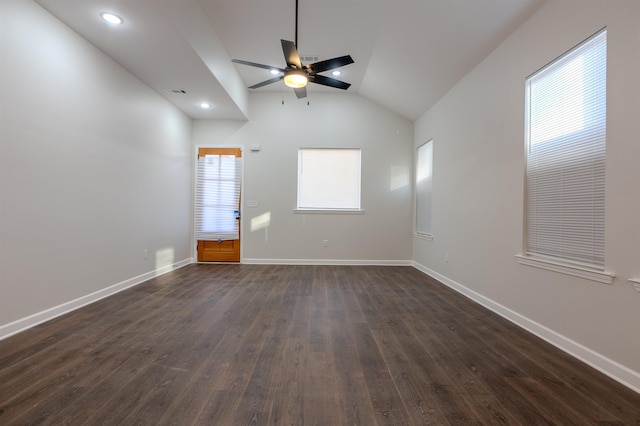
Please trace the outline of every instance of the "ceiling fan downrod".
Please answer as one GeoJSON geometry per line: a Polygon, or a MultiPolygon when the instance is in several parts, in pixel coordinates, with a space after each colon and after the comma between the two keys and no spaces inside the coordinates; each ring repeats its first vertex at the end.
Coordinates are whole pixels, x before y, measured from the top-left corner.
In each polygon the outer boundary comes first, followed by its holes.
{"type": "Polygon", "coordinates": [[[297,48],[298,44],[298,0],[296,0],[295,3],[295,38],[294,40],[296,48],[297,48]]]}

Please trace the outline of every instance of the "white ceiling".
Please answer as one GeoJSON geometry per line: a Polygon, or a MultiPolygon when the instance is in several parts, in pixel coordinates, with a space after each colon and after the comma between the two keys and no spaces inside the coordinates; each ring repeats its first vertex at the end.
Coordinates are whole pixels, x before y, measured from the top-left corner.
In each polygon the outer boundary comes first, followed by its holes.
{"type": "MultiPolygon", "coordinates": [[[[149,86],[156,90],[192,118],[245,119],[248,113],[248,86],[270,78],[269,71],[230,63],[233,58],[282,67],[286,66],[279,39],[295,40],[295,0],[35,0],[42,6],[149,86]],[[126,20],[122,26],[112,27],[102,22],[98,15],[104,11],[114,12],[126,20]],[[198,103],[209,100],[214,106],[209,110],[200,110],[198,103]],[[168,94],[164,89],[184,89],[187,94],[168,94]]],[[[350,54],[356,63],[343,67],[340,78],[352,84],[347,92],[360,94],[413,121],[423,114],[529,16],[545,0],[299,0],[298,48],[300,55],[318,56],[320,60],[350,54]]],[[[280,82],[255,90],[264,91],[292,91],[280,82]]],[[[310,101],[316,91],[340,91],[311,83],[308,89],[310,101]]]]}

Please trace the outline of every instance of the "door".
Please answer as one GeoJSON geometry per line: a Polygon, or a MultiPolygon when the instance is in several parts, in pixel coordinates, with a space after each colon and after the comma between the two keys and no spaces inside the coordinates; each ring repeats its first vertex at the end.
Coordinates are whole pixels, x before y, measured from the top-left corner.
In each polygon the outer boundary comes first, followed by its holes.
{"type": "Polygon", "coordinates": [[[197,261],[202,262],[240,262],[240,193],[242,174],[242,152],[240,148],[199,148],[198,153],[198,171],[196,181],[195,226],[195,232],[197,244],[197,261]]]}

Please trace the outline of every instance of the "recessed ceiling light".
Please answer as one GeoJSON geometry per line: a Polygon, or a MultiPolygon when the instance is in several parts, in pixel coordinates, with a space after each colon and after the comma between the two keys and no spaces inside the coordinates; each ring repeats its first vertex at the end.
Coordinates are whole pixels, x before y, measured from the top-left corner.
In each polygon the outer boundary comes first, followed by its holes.
{"type": "Polygon", "coordinates": [[[207,109],[211,108],[211,104],[206,102],[203,102],[198,105],[203,109],[207,109]]]}
{"type": "Polygon", "coordinates": [[[270,72],[272,75],[276,75],[280,73],[281,72],[277,69],[271,69],[270,72]]]}
{"type": "Polygon", "coordinates": [[[332,70],[332,75],[335,76],[339,76],[343,73],[342,72],[338,70],[334,70],[333,72],[332,70]]]}
{"type": "Polygon", "coordinates": [[[100,15],[103,20],[111,24],[118,25],[122,24],[124,22],[123,19],[116,15],[108,12],[104,12],[100,14],[100,15]]]}

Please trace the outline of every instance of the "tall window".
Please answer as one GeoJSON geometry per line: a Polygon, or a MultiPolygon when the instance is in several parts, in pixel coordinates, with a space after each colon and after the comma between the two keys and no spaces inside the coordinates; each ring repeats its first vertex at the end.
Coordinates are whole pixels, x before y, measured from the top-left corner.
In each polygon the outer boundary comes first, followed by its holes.
{"type": "Polygon", "coordinates": [[[433,141],[431,140],[418,147],[417,151],[415,192],[416,190],[416,233],[422,235],[431,235],[432,231],[431,225],[432,219],[432,175],[433,141]]]}
{"type": "Polygon", "coordinates": [[[298,159],[298,190],[297,209],[344,210],[360,210],[361,160],[361,154],[360,149],[314,149],[300,148],[298,159]]]}
{"type": "Polygon", "coordinates": [[[526,81],[527,170],[526,175],[526,254],[555,258],[604,270],[605,163],[606,124],[606,30],[603,30],[531,76],[526,81]]]}

